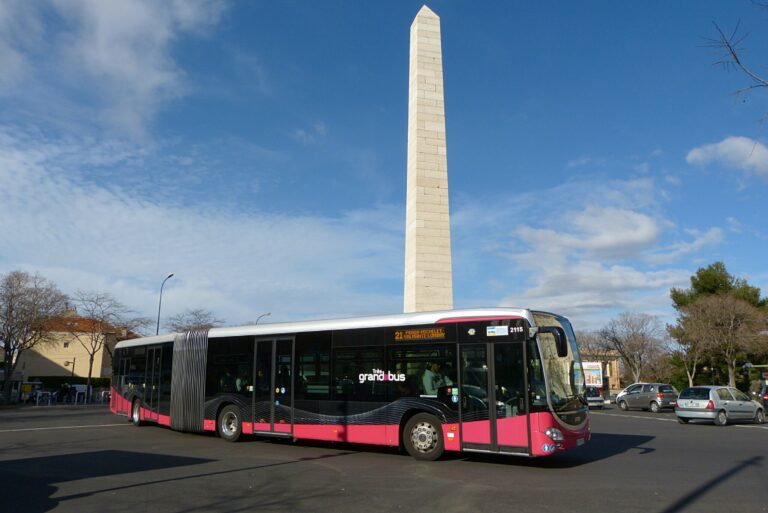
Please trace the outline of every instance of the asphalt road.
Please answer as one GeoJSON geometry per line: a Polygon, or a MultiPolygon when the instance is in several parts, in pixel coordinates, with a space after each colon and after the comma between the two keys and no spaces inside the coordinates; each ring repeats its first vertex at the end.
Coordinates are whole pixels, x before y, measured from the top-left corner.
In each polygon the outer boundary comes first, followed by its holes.
{"type": "Polygon", "coordinates": [[[136,428],[102,408],[33,407],[16,410],[0,410],[0,513],[71,512],[231,512],[246,511],[367,512],[640,512],[645,513],[768,512],[768,426],[742,425],[719,427],[708,425],[678,425],[672,413],[621,412],[615,408],[592,414],[593,442],[564,455],[535,460],[484,456],[450,456],[436,462],[419,462],[392,449],[362,446],[288,442],[257,439],[231,445],[214,436],[179,433],[155,426],[136,428]]]}

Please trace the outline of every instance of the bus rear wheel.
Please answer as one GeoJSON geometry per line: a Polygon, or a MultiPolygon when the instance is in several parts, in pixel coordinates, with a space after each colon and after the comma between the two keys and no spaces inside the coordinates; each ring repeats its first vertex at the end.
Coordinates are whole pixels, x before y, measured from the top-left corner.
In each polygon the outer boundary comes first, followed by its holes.
{"type": "Polygon", "coordinates": [[[238,440],[242,432],[242,427],[241,416],[238,408],[233,405],[229,405],[222,409],[219,415],[217,423],[217,429],[220,437],[225,440],[230,442],[234,442],[238,440]]]}
{"type": "Polygon", "coordinates": [[[142,424],[140,413],[141,401],[138,399],[134,399],[133,403],[132,403],[130,419],[131,423],[136,426],[141,426],[142,424]]]}
{"type": "Polygon", "coordinates": [[[406,423],[404,431],[404,445],[408,453],[416,459],[431,461],[438,459],[442,454],[444,450],[444,446],[442,432],[442,427],[440,421],[432,415],[421,413],[415,415],[406,423]]]}

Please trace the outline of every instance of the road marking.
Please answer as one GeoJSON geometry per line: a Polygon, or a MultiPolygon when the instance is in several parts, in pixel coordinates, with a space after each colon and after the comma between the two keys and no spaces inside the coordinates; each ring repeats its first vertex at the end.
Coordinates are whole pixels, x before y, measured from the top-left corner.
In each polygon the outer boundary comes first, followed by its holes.
{"type": "Polygon", "coordinates": [[[617,417],[626,418],[631,418],[652,420],[674,422],[678,421],[675,419],[660,418],[640,416],[627,414],[617,414],[598,412],[590,412],[590,415],[600,415],[617,417]]]}
{"type": "MultiPolygon", "coordinates": [[[[666,418],[651,417],[634,415],[626,414],[619,414],[599,412],[590,412],[589,415],[599,415],[626,418],[640,419],[660,421],[673,422],[677,422],[676,418],[672,419],[666,418]]],[[[734,424],[728,424],[735,427],[753,429],[759,429],[768,430],[768,426],[764,425],[734,424]]]]}
{"type": "Polygon", "coordinates": [[[750,425],[736,424],[735,427],[745,428],[758,429],[768,430],[768,426],[754,425],[750,425]]]}
{"type": "Polygon", "coordinates": [[[91,425],[65,426],[48,427],[32,428],[26,428],[14,429],[0,430],[0,433],[20,432],[31,431],[59,430],[66,429],[79,429],[83,428],[106,427],[125,426],[129,426],[132,424],[124,423],[117,423],[113,424],[91,425]]]}

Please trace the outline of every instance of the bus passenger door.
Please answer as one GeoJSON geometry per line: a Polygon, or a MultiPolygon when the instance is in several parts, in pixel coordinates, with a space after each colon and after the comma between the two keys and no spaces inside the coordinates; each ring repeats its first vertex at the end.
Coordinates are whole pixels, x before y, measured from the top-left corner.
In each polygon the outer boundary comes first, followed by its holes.
{"type": "Polygon", "coordinates": [[[254,432],[263,432],[293,434],[293,375],[294,342],[293,338],[280,339],[256,340],[255,354],[253,418],[254,426],[254,432]]]}
{"type": "Polygon", "coordinates": [[[529,454],[528,419],[525,410],[525,366],[524,343],[480,343],[478,344],[464,344],[460,346],[461,399],[460,403],[461,435],[462,448],[466,450],[529,454]]]}
{"type": "Polygon", "coordinates": [[[145,406],[149,411],[145,418],[148,420],[158,421],[160,383],[161,361],[162,347],[149,347],[147,351],[144,386],[144,398],[145,406]]]}

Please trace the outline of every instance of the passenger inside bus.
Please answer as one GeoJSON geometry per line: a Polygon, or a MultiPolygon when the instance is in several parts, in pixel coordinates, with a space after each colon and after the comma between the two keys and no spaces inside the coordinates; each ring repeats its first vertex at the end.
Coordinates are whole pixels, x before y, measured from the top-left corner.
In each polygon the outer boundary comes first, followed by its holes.
{"type": "Polygon", "coordinates": [[[441,364],[438,362],[432,362],[427,364],[422,380],[423,381],[424,391],[425,395],[437,395],[437,391],[440,387],[449,386],[453,384],[452,380],[440,372],[441,364]]]}

